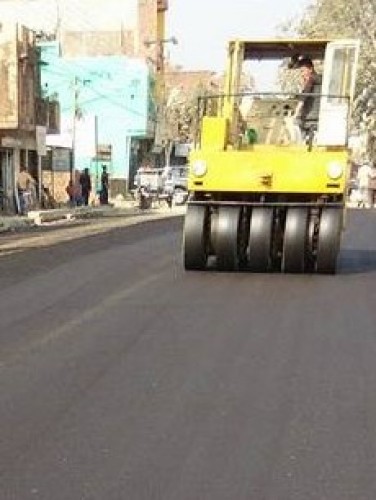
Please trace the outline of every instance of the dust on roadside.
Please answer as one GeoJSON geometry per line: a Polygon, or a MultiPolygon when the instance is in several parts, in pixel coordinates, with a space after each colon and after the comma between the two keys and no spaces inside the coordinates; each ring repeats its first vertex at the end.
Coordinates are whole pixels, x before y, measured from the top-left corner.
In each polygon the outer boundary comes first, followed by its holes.
{"type": "Polygon", "coordinates": [[[18,253],[27,249],[46,247],[69,241],[107,232],[115,229],[134,225],[143,222],[184,215],[186,209],[185,206],[177,206],[170,208],[161,207],[147,211],[133,210],[125,214],[117,213],[109,214],[100,218],[74,219],[61,223],[47,224],[31,228],[24,232],[4,233],[0,236],[0,257],[14,253],[18,253]]]}

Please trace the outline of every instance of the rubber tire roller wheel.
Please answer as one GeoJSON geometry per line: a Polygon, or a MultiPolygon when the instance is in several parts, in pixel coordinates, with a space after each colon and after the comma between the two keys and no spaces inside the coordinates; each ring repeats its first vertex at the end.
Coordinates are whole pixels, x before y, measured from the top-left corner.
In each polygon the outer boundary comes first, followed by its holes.
{"type": "Polygon", "coordinates": [[[202,270],[206,267],[208,256],[208,240],[209,230],[208,226],[209,218],[209,213],[207,207],[196,205],[189,205],[186,212],[184,228],[184,265],[186,270],[202,270]]]}
{"type": "Polygon", "coordinates": [[[239,269],[240,257],[240,246],[239,242],[240,238],[239,232],[240,228],[240,219],[241,209],[238,207],[220,207],[218,213],[218,217],[215,248],[216,252],[218,269],[224,271],[235,271],[239,269]]]}
{"type": "Polygon", "coordinates": [[[334,208],[323,208],[320,219],[319,228],[318,243],[316,261],[316,272],[324,274],[335,274],[336,270],[337,257],[339,252],[343,213],[342,209],[334,208]]]}
{"type": "Polygon", "coordinates": [[[298,208],[294,207],[288,209],[287,212],[285,225],[283,246],[282,265],[281,263],[282,272],[289,273],[303,273],[305,269],[305,260],[307,248],[308,213],[307,208],[298,208]]]}
{"type": "Polygon", "coordinates": [[[251,271],[258,272],[266,272],[270,266],[271,258],[273,224],[273,208],[254,208],[251,215],[249,235],[249,249],[248,253],[249,259],[249,267],[251,271]]]}

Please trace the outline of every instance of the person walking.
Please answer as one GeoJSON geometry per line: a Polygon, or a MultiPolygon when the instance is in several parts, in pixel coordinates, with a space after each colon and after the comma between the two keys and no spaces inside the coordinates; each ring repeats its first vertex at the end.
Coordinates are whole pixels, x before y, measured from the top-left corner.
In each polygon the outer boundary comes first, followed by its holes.
{"type": "Polygon", "coordinates": [[[376,208],[376,160],[374,160],[371,169],[370,182],[371,196],[371,200],[372,206],[376,208]]]}
{"type": "Polygon", "coordinates": [[[80,177],[79,182],[81,186],[81,193],[84,205],[88,207],[89,201],[89,199],[92,188],[91,181],[91,179],[88,168],[85,168],[83,172],[81,173],[80,177]]]}
{"type": "Polygon", "coordinates": [[[26,165],[21,165],[20,170],[17,176],[17,189],[19,204],[19,215],[26,215],[28,211],[32,204],[32,194],[36,187],[36,181],[30,174],[27,170],[26,165]]]}
{"type": "Polygon", "coordinates": [[[361,199],[360,206],[364,208],[371,208],[372,204],[372,196],[371,181],[373,174],[372,168],[370,162],[366,160],[362,164],[358,169],[357,178],[359,184],[359,188],[361,199]]]}
{"type": "Polygon", "coordinates": [[[100,200],[100,204],[102,205],[106,205],[108,204],[109,184],[109,175],[107,171],[107,167],[104,165],[102,167],[101,181],[100,200]]]}

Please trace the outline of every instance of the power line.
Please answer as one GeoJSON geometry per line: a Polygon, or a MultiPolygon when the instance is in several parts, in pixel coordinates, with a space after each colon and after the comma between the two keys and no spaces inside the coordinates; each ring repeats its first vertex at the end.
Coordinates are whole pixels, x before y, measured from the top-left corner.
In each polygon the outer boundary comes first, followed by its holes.
{"type": "MultiPolygon", "coordinates": [[[[98,98],[101,98],[113,105],[117,107],[120,107],[127,112],[140,117],[145,117],[144,113],[140,112],[135,109],[130,108],[123,103],[120,99],[112,98],[96,89],[94,84],[89,79],[85,79],[85,85],[92,93],[96,94],[98,98]]],[[[64,72],[57,71],[49,68],[44,70],[56,76],[63,76],[66,80],[72,84],[75,79],[80,77],[77,76],[77,72],[74,72],[74,66],[88,73],[88,68],[80,64],[75,61],[70,60],[67,68],[68,74],[64,72]]],[[[117,90],[121,90],[120,86],[117,90]]],[[[85,101],[81,104],[84,105],[85,101]]],[[[124,98],[124,95],[120,96],[124,98]]],[[[67,107],[62,109],[68,109],[67,107]]],[[[63,87],[63,84],[60,86],[63,87]]]]}

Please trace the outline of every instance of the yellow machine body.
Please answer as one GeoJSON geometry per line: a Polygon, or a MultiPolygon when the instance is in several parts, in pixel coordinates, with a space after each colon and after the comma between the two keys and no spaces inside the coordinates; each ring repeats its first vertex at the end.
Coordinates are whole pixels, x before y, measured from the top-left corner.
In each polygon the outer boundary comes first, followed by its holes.
{"type": "Polygon", "coordinates": [[[337,151],[317,150],[308,153],[305,148],[284,148],[273,146],[254,146],[251,151],[218,151],[204,150],[193,152],[190,159],[192,163],[199,161],[206,163],[207,173],[202,176],[196,176],[191,170],[189,178],[189,190],[199,192],[212,192],[277,193],[305,193],[342,194],[346,188],[348,150],[337,151]],[[342,174],[331,176],[330,172],[334,165],[339,167],[333,168],[342,174]]]}

